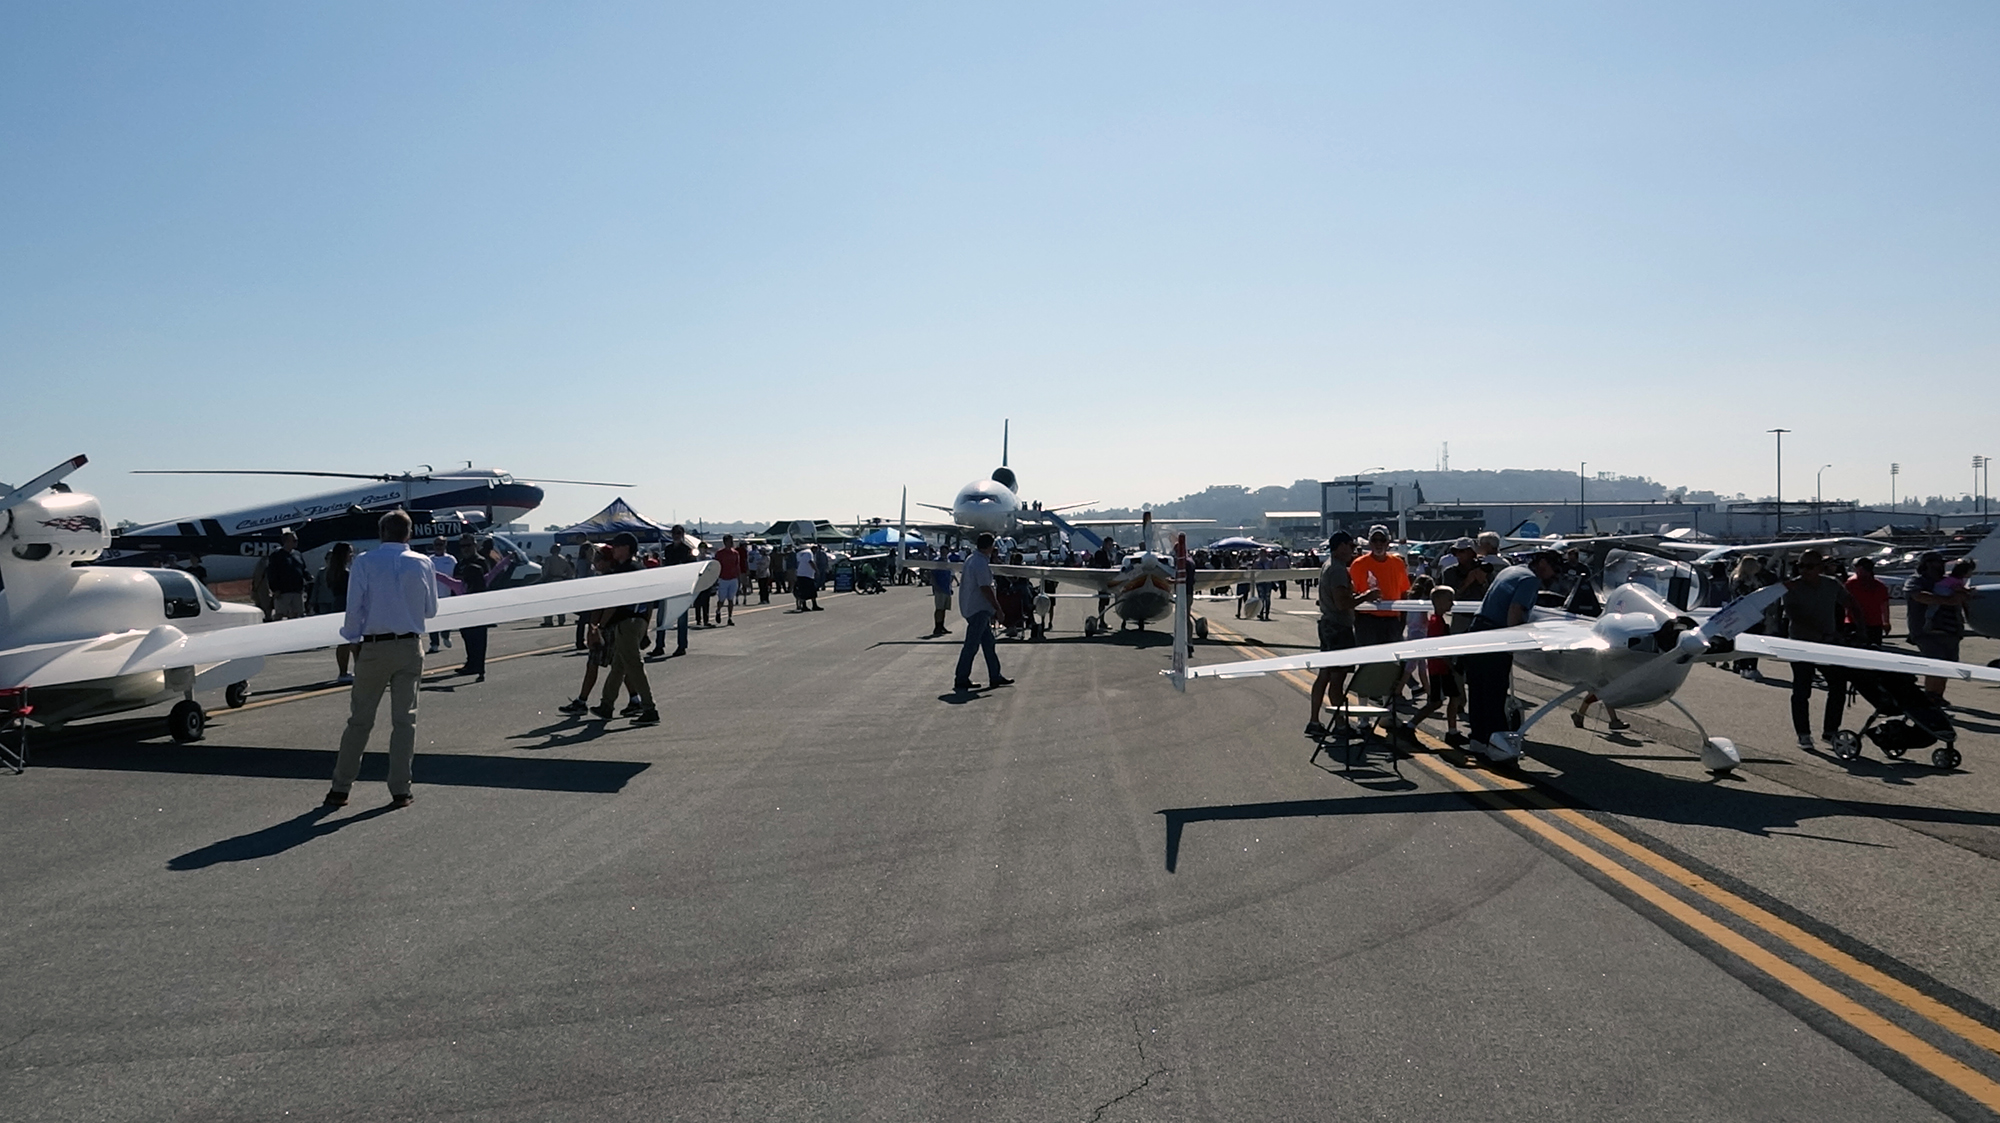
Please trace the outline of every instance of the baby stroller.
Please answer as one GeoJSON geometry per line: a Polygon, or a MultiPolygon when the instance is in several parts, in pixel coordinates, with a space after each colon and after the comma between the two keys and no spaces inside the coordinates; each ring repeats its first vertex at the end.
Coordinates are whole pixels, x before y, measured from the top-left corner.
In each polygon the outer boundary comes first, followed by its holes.
{"type": "Polygon", "coordinates": [[[1835,755],[1844,760],[1859,756],[1863,737],[1874,742],[1889,759],[1901,759],[1906,753],[1935,745],[1930,758],[1934,767],[1946,770],[1958,768],[1963,756],[1954,746],[1956,731],[1937,699],[1921,688],[1912,674],[1848,669],[1848,682],[1873,708],[1859,733],[1843,730],[1836,733],[1832,745],[1835,755]]]}
{"type": "Polygon", "coordinates": [[[999,602],[998,624],[1002,627],[1004,638],[1017,639],[1026,631],[1033,640],[1041,639],[1041,629],[1033,614],[1034,606],[1034,592],[1029,580],[1021,578],[998,578],[996,582],[996,597],[999,602]]]}

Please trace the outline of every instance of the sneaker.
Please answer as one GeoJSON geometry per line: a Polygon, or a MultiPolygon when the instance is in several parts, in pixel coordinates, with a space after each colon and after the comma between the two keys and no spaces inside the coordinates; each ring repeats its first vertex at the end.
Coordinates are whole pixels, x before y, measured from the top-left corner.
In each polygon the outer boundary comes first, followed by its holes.
{"type": "Polygon", "coordinates": [[[1798,748],[1809,750],[1813,749],[1815,745],[1814,739],[1808,734],[1799,734],[1797,740],[1798,748]]]}
{"type": "Polygon", "coordinates": [[[1631,728],[1629,724],[1621,719],[1613,718],[1609,724],[1609,728],[1614,731],[1625,731],[1631,728]]]}
{"type": "Polygon", "coordinates": [[[653,708],[635,700],[620,711],[620,716],[630,718],[653,708]]]}
{"type": "Polygon", "coordinates": [[[415,800],[412,794],[406,793],[392,796],[391,800],[389,805],[391,809],[400,809],[409,807],[415,800]]]}
{"type": "Polygon", "coordinates": [[[352,674],[340,674],[336,680],[336,685],[350,685],[354,682],[354,678],[352,674]]]}
{"type": "Polygon", "coordinates": [[[634,725],[648,725],[659,724],[661,717],[656,709],[648,707],[631,716],[634,725]]]}
{"type": "Polygon", "coordinates": [[[1324,737],[1327,733],[1327,727],[1320,721],[1316,719],[1309,722],[1304,729],[1304,735],[1311,737],[1324,737]]]}
{"type": "Polygon", "coordinates": [[[601,720],[610,721],[614,715],[612,708],[608,704],[590,707],[589,712],[601,720]]]}
{"type": "Polygon", "coordinates": [[[1003,676],[993,676],[991,681],[990,686],[995,688],[1013,685],[1015,680],[1010,679],[1003,676]]]}
{"type": "Polygon", "coordinates": [[[953,685],[953,691],[962,693],[966,692],[970,692],[978,689],[978,684],[969,680],[958,680],[953,685]]]}
{"type": "Polygon", "coordinates": [[[559,712],[572,715],[580,715],[589,711],[589,703],[583,698],[579,697],[559,707],[559,712]]]}
{"type": "Polygon", "coordinates": [[[323,806],[332,807],[343,807],[348,803],[349,795],[346,791],[330,790],[323,800],[323,806]]]}
{"type": "Polygon", "coordinates": [[[1463,734],[1456,730],[1448,730],[1443,739],[1447,745],[1454,747],[1460,747],[1467,743],[1468,738],[1463,734]]]}

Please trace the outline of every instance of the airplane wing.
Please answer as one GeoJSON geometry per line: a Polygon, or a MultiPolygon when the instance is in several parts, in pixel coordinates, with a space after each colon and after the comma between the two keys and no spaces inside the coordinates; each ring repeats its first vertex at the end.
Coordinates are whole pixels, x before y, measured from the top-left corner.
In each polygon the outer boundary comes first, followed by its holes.
{"type": "Polygon", "coordinates": [[[1972,664],[1941,661],[1899,652],[1827,644],[1754,634],[1740,634],[1733,640],[1736,654],[1773,658],[1796,663],[1800,662],[1958,679],[2000,682],[2000,669],[1972,664]]]}
{"type": "Polygon", "coordinates": [[[1830,537],[1718,547],[1691,543],[1695,546],[1706,546],[1694,560],[1698,563],[1710,563],[1720,560],[1731,560],[1745,554],[1779,554],[1791,556],[1814,548],[1830,559],[1845,559],[1881,555],[1893,549],[1881,541],[1855,537],[1830,537]]]}
{"type": "Polygon", "coordinates": [[[1082,585],[1102,590],[1108,587],[1112,578],[1118,576],[1119,570],[1077,567],[1060,567],[1001,564],[990,567],[995,575],[1082,585]]]}
{"type": "MultiPolygon", "coordinates": [[[[170,625],[84,640],[0,652],[0,680],[16,686],[40,687],[186,667],[203,667],[240,659],[316,649],[340,644],[341,615],[331,614],[187,634],[170,625]]],[[[711,561],[502,590],[443,599],[431,624],[440,632],[555,614],[567,614],[621,604],[666,600],[669,617],[691,606],[698,591],[714,584],[720,565],[711,561]]]]}
{"type": "Polygon", "coordinates": [[[1464,655],[1537,650],[1563,650],[1591,642],[1589,629],[1565,622],[1537,624],[1304,655],[1240,661],[1188,668],[1189,678],[1210,677],[1229,679],[1287,671],[1398,662],[1421,658],[1445,658],[1464,655]]]}

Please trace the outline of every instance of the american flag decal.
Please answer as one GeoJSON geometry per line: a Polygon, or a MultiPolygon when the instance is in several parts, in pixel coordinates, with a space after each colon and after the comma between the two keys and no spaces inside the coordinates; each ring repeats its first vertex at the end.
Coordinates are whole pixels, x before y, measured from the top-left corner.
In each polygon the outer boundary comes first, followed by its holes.
{"type": "Polygon", "coordinates": [[[71,532],[102,532],[104,526],[99,518],[88,516],[70,516],[61,518],[41,521],[41,525],[71,532]]]}

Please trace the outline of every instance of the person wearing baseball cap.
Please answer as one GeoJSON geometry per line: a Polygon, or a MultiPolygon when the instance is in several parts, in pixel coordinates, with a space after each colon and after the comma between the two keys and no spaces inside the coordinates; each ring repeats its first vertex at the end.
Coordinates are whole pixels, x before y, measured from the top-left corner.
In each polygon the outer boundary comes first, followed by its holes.
{"type": "MultiPolygon", "coordinates": [[[[660,719],[645,670],[643,653],[649,616],[655,606],[650,602],[628,605],[618,605],[604,612],[601,621],[591,626],[611,652],[611,664],[605,679],[599,704],[590,711],[601,720],[608,720],[614,715],[614,703],[621,687],[628,685],[640,709],[633,716],[634,724],[657,724],[660,719]]],[[[610,542],[611,573],[634,572],[643,568],[636,556],[638,541],[634,533],[620,532],[610,542]]]]}

